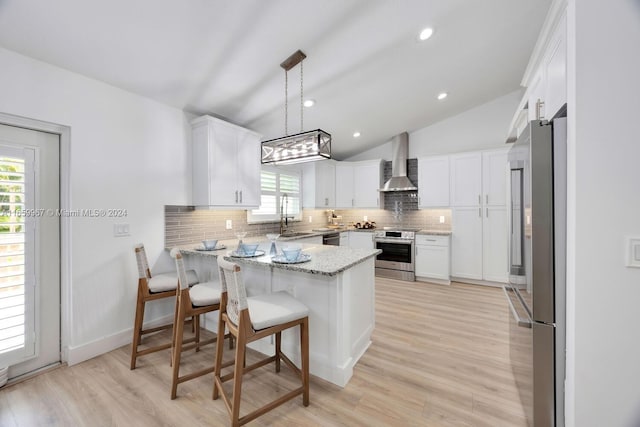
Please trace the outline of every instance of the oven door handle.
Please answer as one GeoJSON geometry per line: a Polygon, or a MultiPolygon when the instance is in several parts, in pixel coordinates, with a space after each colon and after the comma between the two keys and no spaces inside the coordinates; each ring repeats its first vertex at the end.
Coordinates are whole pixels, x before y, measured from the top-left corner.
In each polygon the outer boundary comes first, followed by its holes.
{"type": "Polygon", "coordinates": [[[502,288],[504,292],[511,311],[512,315],[514,319],[520,327],[531,328],[533,323],[528,319],[524,319],[519,316],[514,306],[511,298],[508,291],[504,285],[502,288]]]}
{"type": "Polygon", "coordinates": [[[385,239],[375,238],[374,241],[376,243],[387,243],[398,244],[411,245],[413,244],[413,240],[403,240],[385,239]]]}

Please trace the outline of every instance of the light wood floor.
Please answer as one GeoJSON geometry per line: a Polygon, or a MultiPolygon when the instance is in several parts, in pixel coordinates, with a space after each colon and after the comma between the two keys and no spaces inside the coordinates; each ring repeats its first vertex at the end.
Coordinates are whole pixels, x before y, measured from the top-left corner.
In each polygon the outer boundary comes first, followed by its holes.
{"type": "MultiPolygon", "coordinates": [[[[355,368],[353,377],[344,389],[312,377],[310,407],[304,408],[299,397],[255,420],[249,425],[315,426],[526,426],[509,364],[508,347],[508,308],[501,289],[453,283],[449,286],[376,278],[376,325],[372,344],[355,368]]],[[[0,426],[228,426],[228,416],[221,400],[211,401],[212,374],[180,385],[177,400],[170,401],[170,372],[168,351],[141,357],[136,370],[129,371],[129,347],[126,346],[72,367],[63,367],[0,390],[0,426]]],[[[271,398],[294,388],[295,378],[285,366],[278,376],[269,365],[246,375],[241,414],[271,398]]],[[[188,352],[183,357],[184,372],[208,363],[213,357],[213,347],[209,346],[198,353],[188,352]]],[[[247,361],[257,360],[257,353],[251,353],[247,361]]]]}

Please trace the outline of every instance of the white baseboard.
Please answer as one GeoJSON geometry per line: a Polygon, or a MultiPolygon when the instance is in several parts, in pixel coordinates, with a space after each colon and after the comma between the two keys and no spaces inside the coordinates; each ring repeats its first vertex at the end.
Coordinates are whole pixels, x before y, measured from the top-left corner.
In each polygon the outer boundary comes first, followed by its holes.
{"type": "MultiPolygon", "coordinates": [[[[67,358],[66,362],[70,366],[77,364],[106,353],[128,344],[130,345],[133,337],[133,327],[127,329],[99,339],[77,346],[70,346],[66,351],[67,358]]],[[[173,313],[143,324],[145,329],[162,325],[173,322],[173,313]]]]}

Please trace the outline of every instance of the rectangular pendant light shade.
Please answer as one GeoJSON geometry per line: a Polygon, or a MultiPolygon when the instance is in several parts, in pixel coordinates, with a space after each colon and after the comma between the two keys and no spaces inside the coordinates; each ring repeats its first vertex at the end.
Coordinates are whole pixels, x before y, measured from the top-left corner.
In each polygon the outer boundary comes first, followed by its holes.
{"type": "Polygon", "coordinates": [[[327,159],[331,159],[331,135],[319,129],[315,130],[287,136],[262,142],[261,155],[261,163],[279,165],[298,163],[327,159]]]}

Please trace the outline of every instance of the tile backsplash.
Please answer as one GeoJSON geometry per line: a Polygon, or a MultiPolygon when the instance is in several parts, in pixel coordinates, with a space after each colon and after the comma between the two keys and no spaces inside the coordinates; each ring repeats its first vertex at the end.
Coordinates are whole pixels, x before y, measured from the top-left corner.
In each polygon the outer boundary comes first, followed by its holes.
{"type": "MultiPolygon", "coordinates": [[[[166,205],[165,210],[165,247],[170,248],[176,246],[195,244],[206,238],[229,239],[235,239],[235,230],[242,229],[247,232],[247,236],[260,236],[279,231],[279,223],[248,224],[246,210],[236,210],[196,209],[191,206],[184,206],[166,205]],[[230,219],[233,225],[233,230],[226,230],[226,222],[230,219]]],[[[447,209],[430,209],[403,211],[399,216],[393,211],[378,209],[353,209],[351,210],[336,210],[335,214],[342,217],[341,222],[348,226],[363,221],[366,215],[368,221],[375,221],[377,227],[390,226],[401,226],[437,230],[451,230],[451,211],[447,209]],[[440,223],[440,216],[444,217],[444,223],[440,223]]],[[[299,231],[323,227],[327,225],[330,211],[322,209],[304,209],[302,221],[289,222],[288,230],[299,231]]]]}
{"type": "MultiPolygon", "coordinates": [[[[384,209],[398,213],[418,210],[418,202],[417,191],[403,191],[397,192],[385,192],[383,196],[384,205],[384,209]]],[[[418,181],[418,164],[417,159],[408,159],[406,167],[407,169],[407,176],[414,185],[417,185],[418,181]]],[[[390,179],[392,176],[392,161],[384,161],[384,170],[383,183],[390,179]]]]}
{"type": "MultiPolygon", "coordinates": [[[[252,224],[248,224],[246,210],[238,210],[196,209],[192,206],[184,206],[166,205],[165,210],[165,248],[177,246],[195,244],[199,243],[206,238],[227,239],[235,239],[235,232],[240,229],[246,231],[248,237],[264,235],[268,233],[279,233],[279,222],[252,224]],[[233,229],[226,230],[226,220],[231,220],[233,229]]],[[[319,209],[303,209],[303,221],[289,221],[288,229],[293,231],[304,230],[326,226],[327,222],[327,211],[319,209]],[[311,216],[312,221],[308,222],[311,216]]]]}

